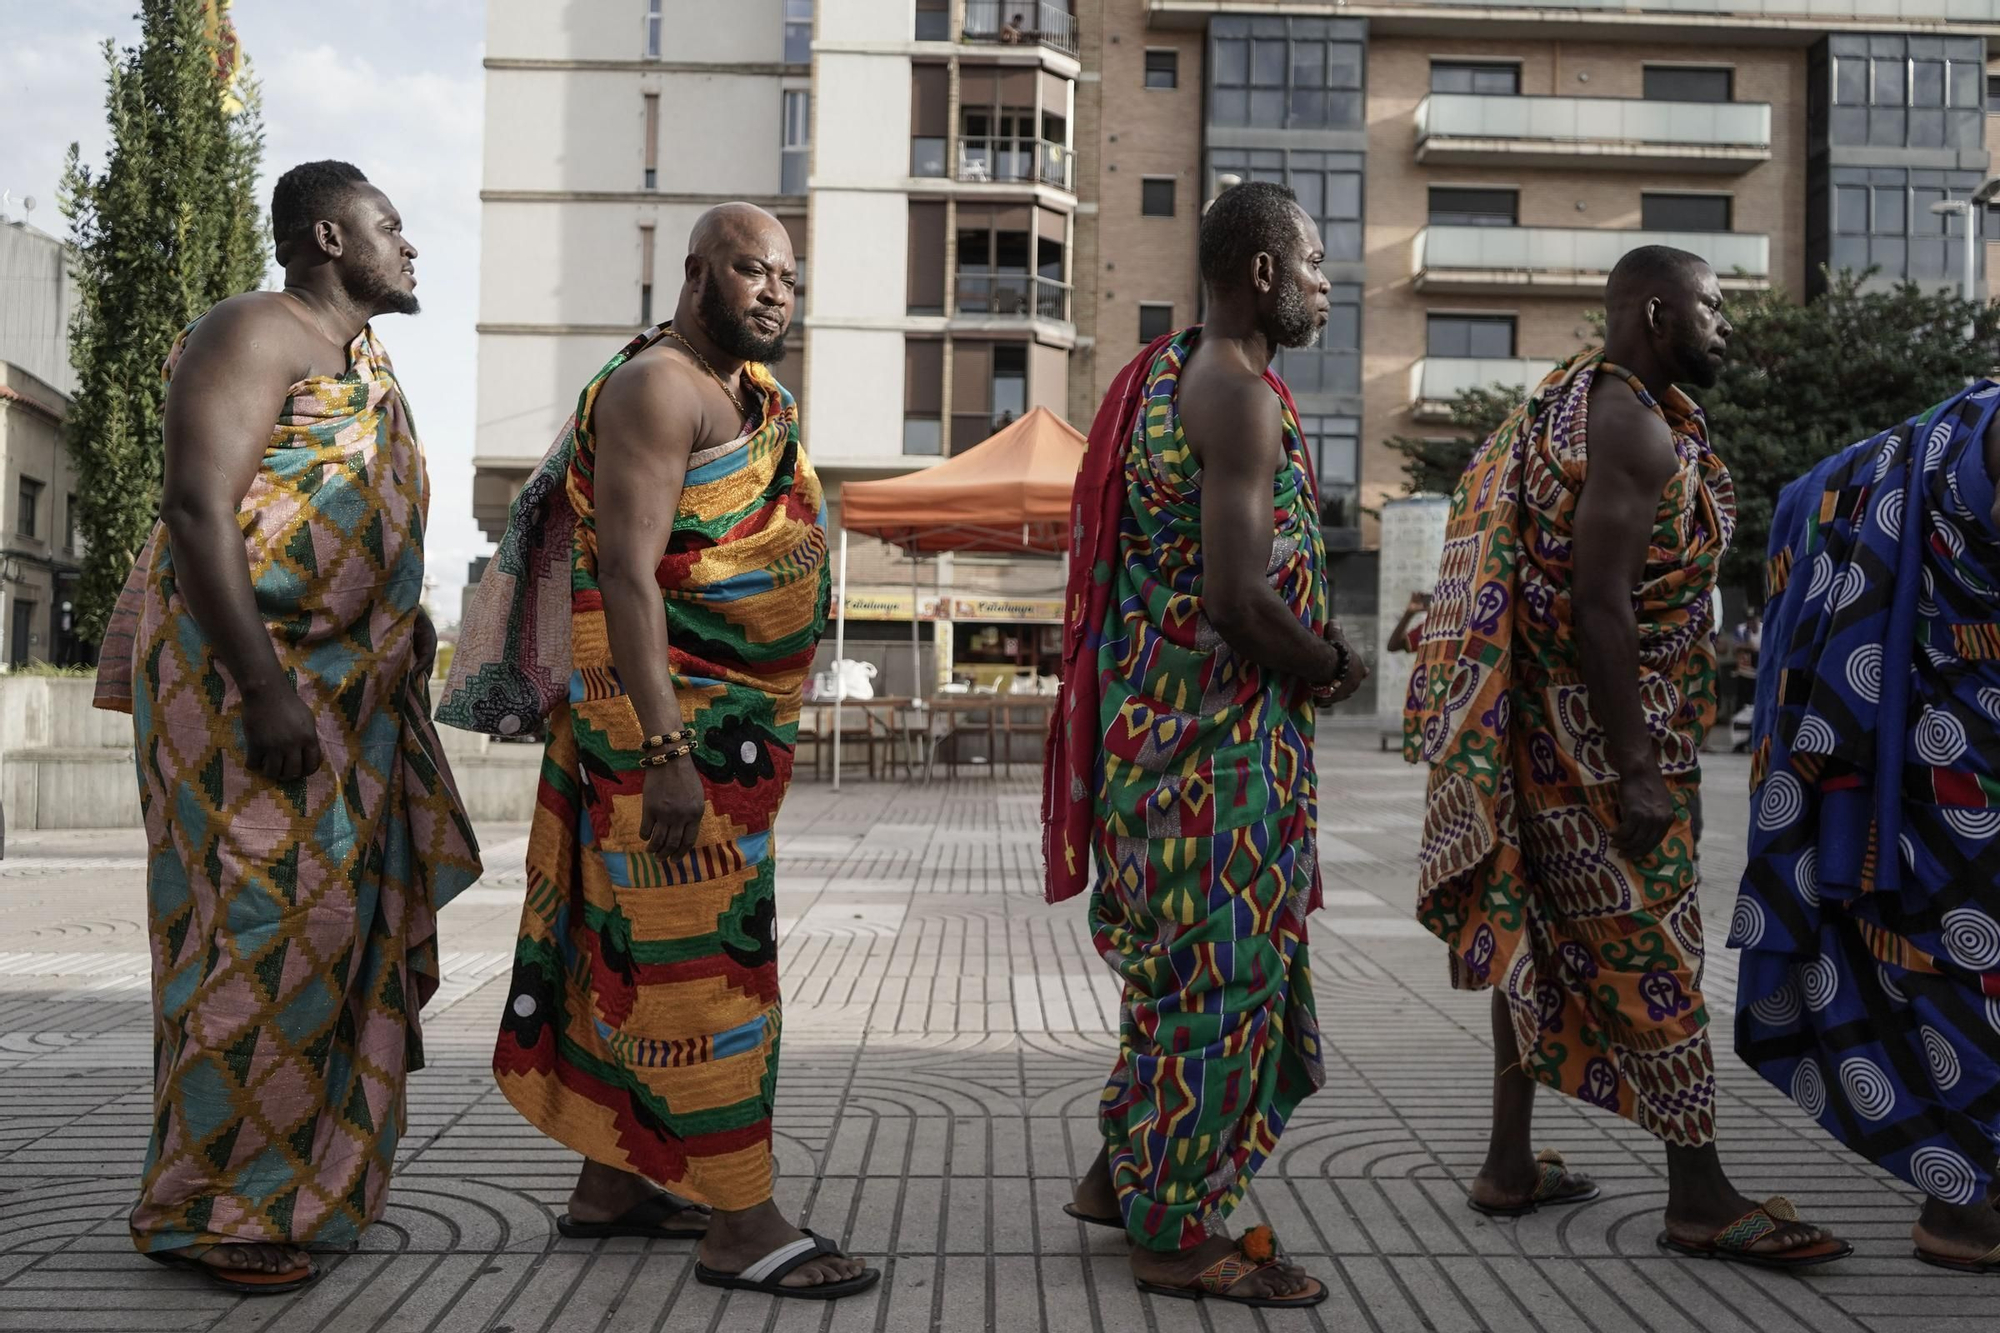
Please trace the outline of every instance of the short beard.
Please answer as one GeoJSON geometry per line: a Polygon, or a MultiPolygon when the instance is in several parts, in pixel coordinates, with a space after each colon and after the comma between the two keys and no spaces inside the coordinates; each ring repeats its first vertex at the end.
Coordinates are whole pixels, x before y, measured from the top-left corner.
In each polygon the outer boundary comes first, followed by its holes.
{"type": "Polygon", "coordinates": [[[378,273],[358,274],[343,283],[349,297],[357,304],[376,313],[414,315],[420,312],[420,302],[415,293],[403,290],[390,279],[378,273]]]}
{"type": "Polygon", "coordinates": [[[759,333],[747,314],[730,310],[724,303],[720,287],[712,282],[705,285],[698,302],[697,313],[705,332],[719,351],[732,358],[769,365],[780,363],[785,355],[785,332],[770,338],[759,333]]]}
{"type": "Polygon", "coordinates": [[[1279,347],[1299,349],[1313,346],[1319,340],[1320,330],[1316,313],[1307,299],[1303,284],[1288,282],[1278,293],[1270,333],[1279,347]]]}
{"type": "Polygon", "coordinates": [[[1701,347],[1688,344],[1676,348],[1676,359],[1679,372],[1676,377],[1678,381],[1703,389],[1713,388],[1719,380],[1719,368],[1701,347]]]}

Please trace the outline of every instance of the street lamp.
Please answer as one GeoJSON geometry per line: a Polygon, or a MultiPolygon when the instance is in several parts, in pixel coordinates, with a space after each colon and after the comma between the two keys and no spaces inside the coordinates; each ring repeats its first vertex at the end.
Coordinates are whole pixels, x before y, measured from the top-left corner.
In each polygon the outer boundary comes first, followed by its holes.
{"type": "MultiPolygon", "coordinates": [[[[1970,199],[1949,199],[1930,205],[1929,212],[1942,216],[1962,213],[1966,220],[1966,245],[1964,249],[1961,277],[1961,296],[1968,302],[1976,301],[1976,247],[1979,242],[1976,210],[1982,208],[2000,192],[2000,176],[1985,181],[1970,199]]],[[[1966,336],[1969,342],[1975,335],[1976,329],[1973,323],[1966,325],[1966,336]]]]}

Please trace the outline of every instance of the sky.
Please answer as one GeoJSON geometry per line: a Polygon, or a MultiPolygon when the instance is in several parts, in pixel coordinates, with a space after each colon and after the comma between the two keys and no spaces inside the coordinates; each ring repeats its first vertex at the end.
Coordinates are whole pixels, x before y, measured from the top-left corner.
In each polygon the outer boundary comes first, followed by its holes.
{"type": "MultiPolygon", "coordinates": [[[[484,0],[347,0],[332,9],[283,0],[235,0],[232,10],[245,54],[263,89],[266,142],[259,192],[265,211],[274,178],[297,162],[335,157],[358,165],[396,203],[415,248],[421,315],[384,317],[376,322],[410,400],[434,484],[426,562],[440,624],[455,622],[468,561],[491,550],[471,517],[484,44],[484,0]]],[[[12,194],[7,216],[21,218],[20,198],[34,197],[33,224],[46,232],[67,234],[55,199],[65,152],[76,141],[86,164],[101,166],[107,157],[102,46],[107,37],[124,47],[137,41],[136,0],[0,0],[0,190],[12,194]]]]}

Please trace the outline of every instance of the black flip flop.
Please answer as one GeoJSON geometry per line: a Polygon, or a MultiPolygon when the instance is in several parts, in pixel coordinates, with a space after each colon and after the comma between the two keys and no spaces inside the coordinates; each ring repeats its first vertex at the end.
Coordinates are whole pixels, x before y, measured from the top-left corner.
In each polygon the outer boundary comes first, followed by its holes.
{"type": "Polygon", "coordinates": [[[1122,1217],[1116,1216],[1107,1217],[1090,1215],[1079,1211],[1073,1203],[1063,1205],[1062,1210],[1064,1214],[1077,1221],[1085,1224],[1124,1232],[1126,1227],[1122,1217]]]}
{"type": "Polygon", "coordinates": [[[1917,1246],[1913,1251],[1914,1257],[1925,1264],[1951,1271],[1977,1275],[1991,1275],[2000,1274],[2000,1245],[1982,1257],[1974,1260],[1960,1260],[1933,1253],[1917,1246]]]}
{"type": "Polygon", "coordinates": [[[198,1253],[183,1249],[143,1253],[145,1258],[166,1267],[193,1270],[219,1287],[241,1296],[264,1296],[290,1294],[305,1287],[320,1277],[320,1268],[309,1259],[305,1270],[282,1273],[267,1273],[249,1269],[222,1268],[203,1262],[198,1255],[211,1247],[201,1247],[198,1253]]]}
{"type": "Polygon", "coordinates": [[[699,1240],[707,1234],[706,1224],[698,1227],[664,1225],[667,1218],[700,1206],[666,1193],[659,1193],[635,1205],[617,1218],[601,1223],[578,1223],[565,1213],[557,1217],[557,1229],[562,1236],[573,1239],[597,1239],[627,1237],[670,1240],[699,1240]]]}
{"type": "Polygon", "coordinates": [[[695,1275],[698,1282],[720,1288],[758,1292],[776,1297],[815,1300],[832,1300],[866,1291],[879,1283],[881,1272],[870,1267],[854,1278],[837,1282],[803,1286],[783,1286],[783,1279],[805,1264],[821,1256],[844,1257],[839,1245],[805,1228],[802,1239],[780,1247],[737,1274],[720,1273],[697,1261],[695,1275]]]}

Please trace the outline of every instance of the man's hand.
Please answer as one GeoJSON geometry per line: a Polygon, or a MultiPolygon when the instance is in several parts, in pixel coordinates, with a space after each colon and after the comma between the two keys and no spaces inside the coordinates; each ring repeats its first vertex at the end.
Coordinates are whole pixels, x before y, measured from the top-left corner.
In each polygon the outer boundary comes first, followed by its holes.
{"type": "Polygon", "coordinates": [[[663,859],[687,856],[695,848],[705,807],[704,794],[699,775],[690,756],[683,756],[666,765],[646,769],[642,795],[642,817],[640,834],[653,854],[663,859]]]}
{"type": "Polygon", "coordinates": [[[1622,778],[1620,790],[1620,822],[1612,837],[1614,847],[1629,860],[1636,862],[1643,859],[1657,848],[1673,824],[1674,803],[1664,779],[1656,766],[1648,766],[1622,778]]]}
{"type": "Polygon", "coordinates": [[[1323,636],[1329,644],[1336,644],[1346,650],[1347,672],[1326,698],[1328,702],[1336,704],[1353,696],[1368,679],[1370,674],[1360,653],[1345,637],[1344,633],[1336,622],[1328,621],[1323,630],[1323,636]]]}
{"type": "Polygon", "coordinates": [[[427,613],[419,607],[415,629],[413,659],[413,669],[419,680],[429,681],[435,666],[438,644],[436,630],[427,613]]]}
{"type": "Polygon", "coordinates": [[[244,694],[243,715],[247,768],[274,781],[295,781],[318,771],[323,759],[313,716],[288,680],[280,678],[273,686],[244,694]]]}

